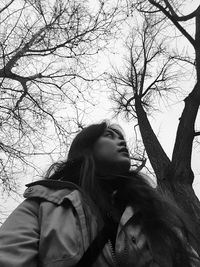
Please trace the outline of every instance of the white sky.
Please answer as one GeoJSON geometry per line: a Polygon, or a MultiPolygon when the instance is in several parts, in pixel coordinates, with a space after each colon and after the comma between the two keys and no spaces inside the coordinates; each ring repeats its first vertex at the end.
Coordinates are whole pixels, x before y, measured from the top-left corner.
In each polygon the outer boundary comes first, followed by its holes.
{"type": "MultiPolygon", "coordinates": [[[[162,113],[157,113],[154,115],[154,119],[152,119],[152,124],[155,131],[158,135],[161,143],[168,156],[170,157],[172,152],[173,145],[175,138],[176,130],[178,123],[183,107],[183,102],[179,102],[174,104],[169,107],[163,107],[162,113]]],[[[110,103],[102,93],[99,97],[99,105],[97,105],[88,117],[88,123],[97,122],[101,120],[106,118],[110,119],[112,112],[110,103]]],[[[194,150],[192,162],[193,170],[195,174],[195,180],[193,186],[196,193],[200,200],[200,166],[199,162],[200,158],[200,148],[194,150]]],[[[2,205],[8,213],[12,211],[23,199],[19,198],[12,199],[12,197],[7,198],[5,195],[2,201],[2,205]]],[[[119,119],[115,122],[118,122],[124,129],[126,134],[127,140],[132,140],[134,137],[133,123],[128,123],[121,119],[119,119]]],[[[108,65],[109,59],[113,64],[114,60],[120,60],[122,54],[120,54],[119,58],[114,55],[109,57],[111,58],[101,56],[101,61],[100,65],[106,69],[106,65],[108,65]]],[[[20,190],[22,194],[25,188],[25,184],[30,181],[25,177],[21,177],[20,180],[21,185],[20,190]]],[[[188,6],[188,11],[199,5],[199,0],[194,1],[188,1],[189,5],[188,6]]],[[[41,158],[38,158],[38,163],[42,169],[46,169],[50,162],[41,162],[41,158]]]]}
{"type": "MultiPolygon", "coordinates": [[[[172,150],[176,132],[175,130],[177,126],[179,116],[181,112],[181,108],[177,104],[173,109],[171,108],[166,112],[162,114],[156,115],[156,120],[153,124],[155,132],[159,134],[161,144],[162,144],[164,149],[170,158],[172,150]]],[[[110,107],[107,105],[105,105],[105,98],[103,103],[103,101],[96,107],[92,114],[91,118],[91,122],[96,122],[102,120],[106,118],[111,118],[111,112],[109,111],[110,107]]],[[[194,182],[193,187],[199,199],[200,199],[200,169],[199,160],[200,152],[194,152],[193,163],[193,169],[195,173],[195,178],[194,182]]],[[[24,198],[16,198],[8,197],[10,198],[5,198],[2,204],[6,210],[11,212],[24,198]]],[[[119,123],[123,128],[126,134],[127,140],[132,140],[134,137],[133,124],[124,122],[124,120],[119,119],[114,122],[119,123]]],[[[25,184],[32,181],[22,177],[21,181],[21,185],[20,190],[22,194],[25,189],[25,184]]],[[[42,169],[42,166],[45,170],[50,163],[47,162],[39,163],[40,159],[38,161],[38,165],[40,164],[42,169]]]]}

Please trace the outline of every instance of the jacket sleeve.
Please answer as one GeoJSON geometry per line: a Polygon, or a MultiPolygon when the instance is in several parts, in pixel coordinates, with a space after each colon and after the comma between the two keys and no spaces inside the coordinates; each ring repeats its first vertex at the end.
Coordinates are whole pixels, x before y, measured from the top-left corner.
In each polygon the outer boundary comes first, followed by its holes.
{"type": "Polygon", "coordinates": [[[0,266],[7,267],[13,267],[11,266],[20,267],[37,267],[39,235],[38,214],[38,210],[39,204],[34,200],[28,200],[24,201],[17,207],[0,228],[0,266]]]}

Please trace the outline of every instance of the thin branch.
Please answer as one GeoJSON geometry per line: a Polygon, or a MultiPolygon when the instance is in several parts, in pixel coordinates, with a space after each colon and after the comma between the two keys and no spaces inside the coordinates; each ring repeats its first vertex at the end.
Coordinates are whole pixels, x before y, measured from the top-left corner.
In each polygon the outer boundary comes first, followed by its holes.
{"type": "Polygon", "coordinates": [[[11,5],[15,0],[12,0],[0,10],[0,14],[1,13],[11,5]]]}
{"type": "Polygon", "coordinates": [[[150,3],[156,7],[161,11],[162,11],[165,16],[168,17],[177,28],[188,40],[192,45],[194,47],[196,46],[196,42],[195,41],[192,37],[178,22],[165,8],[158,3],[157,3],[153,0],[148,0],[150,3]]]}
{"type": "Polygon", "coordinates": [[[197,9],[190,13],[190,14],[182,16],[178,16],[174,10],[172,6],[169,2],[168,0],[164,0],[166,4],[166,5],[169,9],[169,10],[171,13],[175,20],[180,21],[186,21],[192,19],[196,16],[197,12],[197,9]]]}
{"type": "Polygon", "coordinates": [[[138,86],[138,77],[137,72],[133,58],[133,50],[132,52],[133,48],[133,43],[130,49],[130,52],[131,56],[130,54],[131,60],[130,64],[131,70],[131,82],[132,88],[134,93],[136,93],[138,86]],[[135,85],[134,83],[134,79],[135,77],[135,85]],[[133,70],[134,72],[134,77],[133,75],[133,70]]]}
{"type": "Polygon", "coordinates": [[[178,56],[175,55],[173,56],[168,57],[173,60],[173,59],[188,63],[189,64],[193,65],[191,66],[196,66],[195,60],[191,61],[190,58],[187,58],[183,57],[176,55],[178,56]]]}
{"type": "Polygon", "coordinates": [[[163,79],[160,80],[159,78],[160,78],[162,74],[166,71],[166,68],[170,60],[167,60],[163,66],[158,74],[149,86],[148,86],[144,92],[143,91],[142,97],[147,94],[147,93],[151,88],[152,90],[152,86],[159,82],[163,81],[163,79]]]}
{"type": "Polygon", "coordinates": [[[24,45],[13,57],[9,60],[4,69],[5,69],[5,75],[6,73],[6,72],[12,69],[12,68],[19,59],[28,51],[35,41],[42,33],[46,28],[47,27],[44,27],[42,28],[37,32],[33,35],[29,42],[24,45]]]}
{"type": "Polygon", "coordinates": [[[141,171],[145,166],[146,164],[147,159],[145,159],[147,158],[143,159],[141,165],[140,165],[134,170],[137,172],[141,171]]]}
{"type": "Polygon", "coordinates": [[[20,97],[17,101],[15,106],[13,110],[14,111],[18,109],[20,104],[26,96],[28,91],[27,85],[26,82],[21,82],[23,89],[24,90],[20,97]]]}

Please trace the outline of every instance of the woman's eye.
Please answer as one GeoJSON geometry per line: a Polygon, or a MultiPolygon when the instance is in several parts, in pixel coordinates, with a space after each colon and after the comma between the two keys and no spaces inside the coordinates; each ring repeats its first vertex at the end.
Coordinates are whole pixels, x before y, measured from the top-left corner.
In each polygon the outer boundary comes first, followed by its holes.
{"type": "Polygon", "coordinates": [[[104,136],[107,137],[113,137],[113,134],[111,132],[107,132],[107,134],[106,132],[104,136]]]}

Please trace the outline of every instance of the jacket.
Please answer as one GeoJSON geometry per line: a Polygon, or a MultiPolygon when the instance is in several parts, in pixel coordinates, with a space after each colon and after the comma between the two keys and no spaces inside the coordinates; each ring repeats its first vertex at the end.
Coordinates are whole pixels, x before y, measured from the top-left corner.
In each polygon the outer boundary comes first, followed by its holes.
{"type": "MultiPolygon", "coordinates": [[[[13,212],[4,223],[0,229],[0,266],[5,267],[71,267],[76,265],[92,241],[96,236],[102,227],[103,223],[97,208],[94,203],[84,195],[80,188],[74,184],[67,182],[47,180],[42,180],[29,184],[24,194],[25,199],[13,212]]],[[[101,267],[132,266],[136,260],[137,250],[139,247],[141,261],[147,261],[151,267],[158,267],[157,263],[153,263],[150,252],[146,249],[141,250],[141,248],[146,248],[146,239],[140,228],[129,223],[129,219],[133,216],[135,211],[131,207],[127,207],[124,212],[121,218],[117,233],[115,249],[115,253],[110,241],[106,244],[104,248],[93,265],[93,267],[101,267]],[[136,245],[135,239],[139,240],[136,245]],[[126,256],[131,255],[131,257],[126,256]]],[[[137,267],[139,267],[143,262],[138,262],[137,267]]]]}
{"type": "MultiPolygon", "coordinates": [[[[37,182],[29,184],[24,193],[25,200],[17,207],[0,228],[0,266],[5,267],[36,267],[40,266],[57,267],[62,267],[75,266],[97,233],[98,229],[97,215],[92,213],[92,209],[89,209],[87,200],[83,199],[80,188],[73,184],[67,182],[42,180],[37,182]]],[[[102,256],[97,262],[101,262],[95,266],[105,266],[100,264],[104,260],[102,256]]]]}

